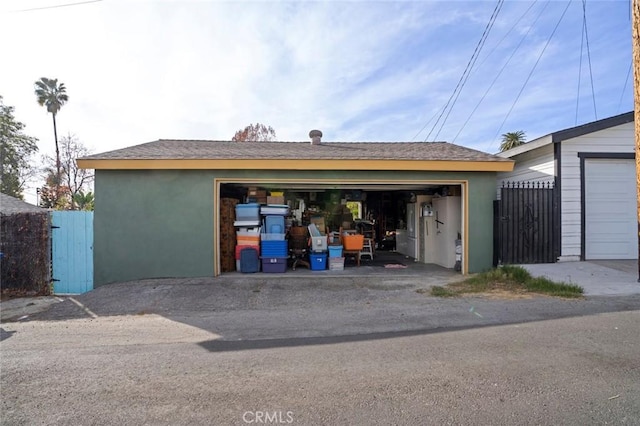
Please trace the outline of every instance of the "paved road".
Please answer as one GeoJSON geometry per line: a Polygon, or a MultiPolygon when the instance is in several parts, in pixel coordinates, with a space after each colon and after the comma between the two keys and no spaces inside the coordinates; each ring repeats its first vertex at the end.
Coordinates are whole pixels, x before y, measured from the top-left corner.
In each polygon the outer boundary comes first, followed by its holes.
{"type": "Polygon", "coordinates": [[[1,348],[2,425],[54,424],[183,425],[260,424],[266,420],[296,424],[554,424],[640,424],[640,367],[639,310],[516,324],[446,331],[439,330],[347,336],[222,341],[216,333],[156,314],[108,316],[57,321],[35,321],[3,324],[1,348]]]}

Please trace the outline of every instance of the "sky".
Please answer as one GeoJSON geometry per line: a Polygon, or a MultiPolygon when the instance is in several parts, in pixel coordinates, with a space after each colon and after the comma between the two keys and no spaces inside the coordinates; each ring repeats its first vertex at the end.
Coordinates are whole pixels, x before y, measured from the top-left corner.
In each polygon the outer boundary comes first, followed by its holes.
{"type": "Polygon", "coordinates": [[[33,83],[41,77],[56,78],[66,86],[69,100],[57,116],[59,135],[73,134],[95,154],[160,139],[199,139],[228,140],[247,124],[259,122],[274,127],[279,141],[307,141],[310,129],[321,129],[324,141],[446,141],[492,153],[499,151],[501,133],[523,130],[529,140],[560,130],[633,110],[630,0],[594,1],[590,0],[500,1],[285,1],[105,0],[73,5],[83,0],[3,0],[0,4],[0,35],[3,41],[0,86],[5,105],[15,106],[15,117],[26,125],[25,133],[37,137],[41,154],[54,153],[52,119],[36,101],[33,83]]]}

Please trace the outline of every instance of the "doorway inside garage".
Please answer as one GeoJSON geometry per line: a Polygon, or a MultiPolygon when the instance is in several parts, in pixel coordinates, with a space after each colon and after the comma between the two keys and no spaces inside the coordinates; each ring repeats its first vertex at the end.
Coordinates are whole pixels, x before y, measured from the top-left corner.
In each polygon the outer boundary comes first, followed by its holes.
{"type": "Polygon", "coordinates": [[[369,273],[373,270],[412,270],[424,272],[424,264],[466,273],[465,261],[467,218],[466,181],[392,182],[321,182],[277,180],[232,180],[216,179],[215,186],[216,213],[215,230],[217,273],[243,272],[239,257],[240,247],[254,243],[259,256],[263,261],[271,255],[260,248],[272,244],[286,247],[286,260],[268,260],[272,262],[286,262],[286,268],[281,265],[276,269],[260,266],[260,272],[319,272],[313,262],[325,254],[324,273],[329,274],[347,270],[351,273],[369,273]],[[246,208],[257,208],[260,215],[255,222],[238,221],[237,212],[246,208]],[[269,212],[281,214],[282,232],[272,233],[266,222],[269,212]],[[362,236],[363,246],[349,247],[350,236],[362,236]],[[337,253],[343,258],[344,269],[332,269],[330,264],[337,259],[337,253]],[[300,251],[298,236],[303,232],[306,249],[300,251]],[[274,239],[282,239],[282,243],[263,243],[274,239]],[[314,245],[314,236],[318,236],[319,245],[314,245]],[[342,252],[337,251],[338,246],[344,247],[342,252]]]}

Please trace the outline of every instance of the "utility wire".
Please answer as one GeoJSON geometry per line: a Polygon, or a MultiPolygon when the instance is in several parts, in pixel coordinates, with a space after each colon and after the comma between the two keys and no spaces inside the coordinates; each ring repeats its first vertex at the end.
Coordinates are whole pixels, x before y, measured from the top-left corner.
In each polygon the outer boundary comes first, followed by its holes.
{"type": "Polygon", "coordinates": [[[414,141],[418,136],[431,122],[434,118],[438,115],[439,111],[436,111],[436,112],[425,124],[414,136],[411,140],[412,141],[414,141]]]}
{"type": "Polygon", "coordinates": [[[475,58],[469,72],[466,76],[460,89],[456,95],[450,108],[445,117],[437,134],[435,135],[434,140],[437,140],[439,134],[442,130],[460,95],[464,86],[465,86],[468,79],[471,74],[471,70],[475,64],[479,56],[481,50],[486,42],[488,35],[494,24],[498,14],[501,8],[502,8],[503,2],[500,5],[500,9],[496,12],[495,17],[490,23],[490,27],[486,31],[487,37],[485,37],[483,41],[477,56],[475,58]]]}
{"type": "Polygon", "coordinates": [[[500,40],[480,63],[478,67],[481,67],[502,43],[511,33],[519,24],[522,20],[528,13],[538,2],[538,0],[534,0],[531,4],[527,9],[507,32],[500,40]]]}
{"type": "Polygon", "coordinates": [[[71,3],[40,7],[27,9],[16,10],[8,11],[8,13],[14,13],[34,11],[41,10],[51,9],[65,7],[81,5],[86,4],[100,2],[104,0],[87,0],[85,1],[71,3]]]}
{"type": "Polygon", "coordinates": [[[497,139],[497,138],[519,99],[534,72],[542,57],[553,37],[564,17],[570,5],[572,0],[569,0],[561,16],[548,39],[543,49],[537,59],[532,69],[514,101],[499,128],[496,134],[493,139],[497,139]]]}
{"type": "Polygon", "coordinates": [[[595,120],[598,120],[596,105],[595,92],[594,87],[592,67],[591,63],[590,50],[589,40],[588,35],[588,31],[586,9],[586,0],[583,0],[583,15],[585,34],[585,38],[587,50],[587,55],[589,67],[590,80],[591,86],[595,120]]]}
{"type": "MultiPolygon", "coordinates": [[[[522,38],[500,70],[491,83],[466,120],[458,132],[451,142],[455,142],[458,137],[462,132],[477,110],[504,71],[523,43],[542,15],[544,11],[549,4],[550,0],[548,0],[534,21],[532,25],[529,26],[527,31],[522,38]]],[[[513,30],[528,13],[534,4],[531,5],[514,25],[512,28],[513,30]]]]}
{"type": "Polygon", "coordinates": [[[488,31],[491,27],[497,16],[497,11],[499,11],[504,1],[505,0],[498,0],[498,2],[483,33],[481,38],[476,47],[470,59],[453,92],[431,130],[425,139],[426,142],[433,131],[434,131],[443,115],[459,89],[461,91],[465,81],[466,81],[465,77],[471,70],[472,65],[477,59],[477,55],[484,44],[488,31]]]}
{"type": "Polygon", "coordinates": [[[578,74],[578,81],[576,101],[575,122],[573,124],[577,126],[580,95],[581,82],[582,66],[582,61],[584,50],[584,45],[585,31],[586,21],[584,18],[584,8],[583,11],[583,18],[581,38],[581,43],[579,63],[578,74]]]}
{"type": "Polygon", "coordinates": [[[633,63],[632,59],[631,62],[629,66],[623,89],[620,97],[617,109],[617,113],[620,113],[620,110],[625,92],[630,78],[633,63]]]}

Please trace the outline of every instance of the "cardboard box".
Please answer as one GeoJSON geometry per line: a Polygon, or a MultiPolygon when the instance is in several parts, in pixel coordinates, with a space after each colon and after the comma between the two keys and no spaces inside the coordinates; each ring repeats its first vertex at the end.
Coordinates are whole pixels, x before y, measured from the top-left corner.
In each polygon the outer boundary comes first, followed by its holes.
{"type": "Polygon", "coordinates": [[[267,196],[267,204],[285,205],[285,200],[284,196],[267,196]]]}

